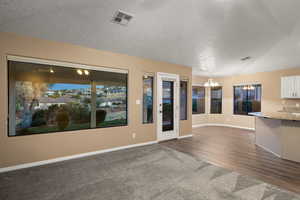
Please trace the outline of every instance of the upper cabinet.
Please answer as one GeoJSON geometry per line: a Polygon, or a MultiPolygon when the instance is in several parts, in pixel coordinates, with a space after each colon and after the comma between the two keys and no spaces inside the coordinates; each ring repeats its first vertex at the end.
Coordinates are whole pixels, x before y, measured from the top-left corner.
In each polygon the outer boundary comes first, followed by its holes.
{"type": "Polygon", "coordinates": [[[281,98],[300,98],[300,76],[287,76],[285,77],[281,77],[281,98]]]}

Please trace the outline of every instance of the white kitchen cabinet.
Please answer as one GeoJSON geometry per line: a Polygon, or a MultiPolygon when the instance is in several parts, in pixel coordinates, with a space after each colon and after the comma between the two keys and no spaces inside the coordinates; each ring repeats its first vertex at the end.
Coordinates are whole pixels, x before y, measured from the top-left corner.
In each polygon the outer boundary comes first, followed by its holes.
{"type": "Polygon", "coordinates": [[[281,77],[281,98],[300,98],[300,76],[287,76],[285,77],[281,77]]]}

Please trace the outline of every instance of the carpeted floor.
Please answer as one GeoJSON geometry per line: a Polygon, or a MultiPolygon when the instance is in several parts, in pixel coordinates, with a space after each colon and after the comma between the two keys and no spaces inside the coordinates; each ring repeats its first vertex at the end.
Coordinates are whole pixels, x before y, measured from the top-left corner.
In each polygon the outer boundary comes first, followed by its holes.
{"type": "Polygon", "coordinates": [[[0,200],[101,200],[192,200],[300,200],[300,196],[290,192],[282,190],[276,187],[237,173],[223,169],[196,159],[191,156],[157,144],[153,145],[114,152],[73,160],[32,168],[5,173],[0,174],[0,200]]]}

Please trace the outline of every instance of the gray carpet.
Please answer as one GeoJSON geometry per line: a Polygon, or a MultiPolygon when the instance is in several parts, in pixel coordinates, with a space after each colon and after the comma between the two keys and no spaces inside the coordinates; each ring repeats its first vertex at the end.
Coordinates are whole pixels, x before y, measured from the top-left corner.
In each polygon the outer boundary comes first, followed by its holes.
{"type": "Polygon", "coordinates": [[[157,144],[155,145],[147,146],[109,153],[32,168],[5,173],[0,174],[0,200],[101,200],[184,200],[277,200],[300,200],[300,197],[293,193],[282,190],[276,187],[243,175],[214,166],[191,156],[157,144]]]}

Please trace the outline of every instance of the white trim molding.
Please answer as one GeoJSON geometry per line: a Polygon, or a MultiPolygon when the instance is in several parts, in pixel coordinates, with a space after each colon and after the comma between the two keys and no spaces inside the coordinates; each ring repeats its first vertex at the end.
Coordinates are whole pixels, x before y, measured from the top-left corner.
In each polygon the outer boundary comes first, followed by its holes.
{"type": "Polygon", "coordinates": [[[256,147],[257,146],[263,149],[268,152],[273,154],[278,157],[281,158],[281,155],[278,154],[263,146],[256,143],[256,147]]]}
{"type": "Polygon", "coordinates": [[[210,123],[207,123],[203,124],[197,124],[192,126],[192,128],[204,127],[209,126],[215,126],[228,127],[242,129],[246,130],[255,131],[255,128],[251,128],[247,127],[237,126],[228,124],[224,124],[210,123]]]}
{"type": "Polygon", "coordinates": [[[93,66],[75,63],[65,62],[50,60],[34,58],[18,56],[11,55],[7,55],[7,60],[12,61],[22,62],[29,63],[41,64],[45,65],[56,66],[68,67],[75,68],[92,70],[101,71],[113,72],[120,73],[128,74],[128,70],[120,69],[116,68],[112,68],[99,66],[93,66]]]}
{"type": "Polygon", "coordinates": [[[21,169],[33,167],[38,166],[45,165],[58,162],[74,159],[90,156],[99,154],[111,152],[121,150],[137,147],[155,144],[159,142],[155,141],[150,141],[150,142],[134,144],[125,146],[118,147],[107,149],[96,151],[78,154],[56,158],[52,159],[34,162],[17,165],[8,167],[0,168],[0,173],[16,170],[21,169]]]}
{"type": "Polygon", "coordinates": [[[187,134],[189,135],[185,135],[177,137],[177,139],[182,139],[192,137],[194,136],[191,134],[187,134]]]}

